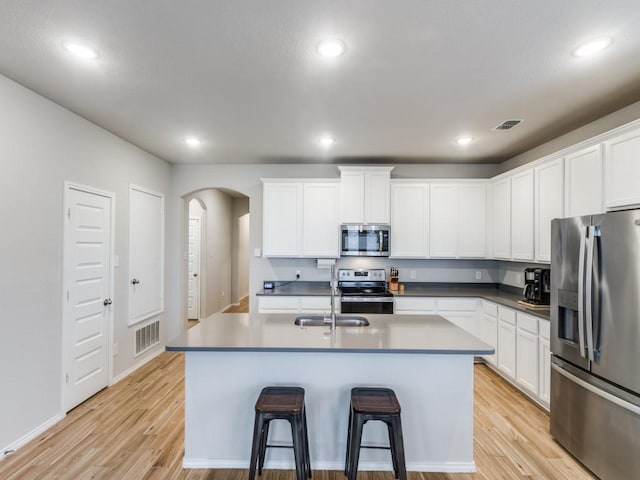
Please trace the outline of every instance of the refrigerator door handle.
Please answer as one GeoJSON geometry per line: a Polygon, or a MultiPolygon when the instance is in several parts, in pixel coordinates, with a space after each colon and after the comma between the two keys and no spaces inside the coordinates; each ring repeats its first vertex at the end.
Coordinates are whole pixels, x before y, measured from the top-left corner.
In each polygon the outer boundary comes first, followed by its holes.
{"type": "Polygon", "coordinates": [[[578,278],[579,276],[578,285],[578,325],[579,347],[580,356],[586,359],[585,348],[584,317],[584,302],[585,258],[585,254],[588,231],[588,227],[586,226],[581,229],[580,244],[578,278]]]}
{"type": "Polygon", "coordinates": [[[588,243],[588,250],[586,272],[586,302],[585,306],[586,312],[586,330],[588,358],[591,362],[595,361],[593,326],[594,322],[593,313],[593,267],[596,237],[600,237],[600,230],[599,226],[588,226],[588,233],[589,238],[588,243]]]}

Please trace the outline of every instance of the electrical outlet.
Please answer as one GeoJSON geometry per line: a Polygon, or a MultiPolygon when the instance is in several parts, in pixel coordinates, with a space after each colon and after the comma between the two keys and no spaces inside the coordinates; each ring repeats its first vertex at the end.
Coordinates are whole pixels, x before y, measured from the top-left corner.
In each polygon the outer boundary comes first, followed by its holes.
{"type": "Polygon", "coordinates": [[[119,353],[119,345],[118,343],[114,343],[113,346],[113,356],[117,356],[119,353]]]}
{"type": "Polygon", "coordinates": [[[411,270],[410,273],[410,278],[412,279],[416,279],[416,270],[411,270]]]}
{"type": "Polygon", "coordinates": [[[475,279],[477,280],[481,280],[482,278],[482,272],[478,270],[475,273],[475,279]]]}

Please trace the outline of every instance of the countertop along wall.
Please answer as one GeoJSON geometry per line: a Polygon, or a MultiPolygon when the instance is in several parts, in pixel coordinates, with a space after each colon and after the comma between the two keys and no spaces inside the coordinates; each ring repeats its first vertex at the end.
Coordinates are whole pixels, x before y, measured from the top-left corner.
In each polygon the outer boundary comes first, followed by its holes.
{"type": "MultiPolygon", "coordinates": [[[[168,195],[170,169],[167,163],[10,80],[0,75],[0,215],[4,230],[0,238],[0,365],[0,459],[5,448],[14,447],[61,414],[61,369],[63,206],[64,181],[69,181],[115,193],[115,254],[120,256],[120,266],[114,269],[114,342],[119,342],[119,355],[114,358],[114,377],[147,359],[149,354],[133,359],[133,332],[128,326],[128,301],[129,187],[131,183],[168,195]]],[[[163,342],[166,337],[161,329],[163,342]]]]}

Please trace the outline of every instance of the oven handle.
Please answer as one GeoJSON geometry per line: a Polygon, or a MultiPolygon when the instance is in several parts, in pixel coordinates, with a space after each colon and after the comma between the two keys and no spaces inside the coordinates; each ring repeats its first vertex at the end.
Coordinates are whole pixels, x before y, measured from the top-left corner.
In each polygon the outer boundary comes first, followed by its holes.
{"type": "Polygon", "coordinates": [[[393,297],[372,297],[350,296],[341,296],[341,302],[346,303],[393,303],[394,300],[393,297]]]}

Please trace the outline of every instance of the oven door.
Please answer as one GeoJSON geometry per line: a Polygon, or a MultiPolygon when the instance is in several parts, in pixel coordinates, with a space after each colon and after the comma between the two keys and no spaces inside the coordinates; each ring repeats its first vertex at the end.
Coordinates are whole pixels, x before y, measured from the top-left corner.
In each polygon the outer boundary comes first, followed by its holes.
{"type": "Polygon", "coordinates": [[[368,313],[373,314],[394,314],[394,302],[393,297],[380,297],[358,296],[341,296],[341,313],[359,313],[364,314],[368,313]]]}

